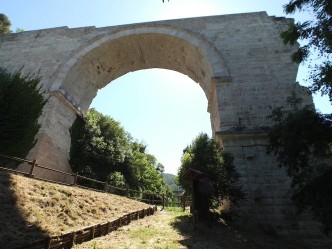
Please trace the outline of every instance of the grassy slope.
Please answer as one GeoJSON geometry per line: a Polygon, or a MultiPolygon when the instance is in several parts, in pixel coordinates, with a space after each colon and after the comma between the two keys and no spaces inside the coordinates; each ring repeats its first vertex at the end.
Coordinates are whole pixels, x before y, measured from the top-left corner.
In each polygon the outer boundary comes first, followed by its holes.
{"type": "Polygon", "coordinates": [[[115,195],[96,192],[74,187],[64,186],[0,172],[0,248],[10,248],[11,246],[18,245],[40,238],[46,234],[55,235],[71,231],[78,230],[79,228],[112,220],[117,218],[128,212],[139,210],[149,207],[146,204],[115,195]]]}

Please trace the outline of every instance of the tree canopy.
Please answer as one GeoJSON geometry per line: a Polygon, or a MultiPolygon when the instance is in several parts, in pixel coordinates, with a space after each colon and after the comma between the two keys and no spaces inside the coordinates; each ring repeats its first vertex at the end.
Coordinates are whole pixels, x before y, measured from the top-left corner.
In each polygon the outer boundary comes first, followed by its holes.
{"type": "Polygon", "coordinates": [[[71,140],[70,163],[74,171],[82,175],[100,180],[109,182],[111,185],[119,187],[128,187],[132,189],[143,190],[149,190],[158,193],[163,192],[162,172],[164,167],[157,160],[153,155],[146,153],[146,145],[134,140],[129,133],[124,130],[120,123],[108,116],[104,115],[91,108],[87,113],[85,117],[77,117],[71,129],[71,140]]]}
{"type": "Polygon", "coordinates": [[[281,34],[281,36],[285,44],[294,45],[298,40],[302,40],[303,44],[299,48],[292,56],[292,61],[299,63],[307,61],[314,52],[318,53],[319,60],[312,66],[313,70],[311,71],[310,78],[311,83],[310,90],[314,92],[320,92],[324,95],[328,95],[331,102],[332,102],[332,64],[331,60],[332,46],[332,29],[331,31],[332,23],[332,4],[331,0],[292,0],[283,7],[286,14],[291,14],[297,11],[308,11],[313,19],[302,22],[298,22],[290,25],[289,29],[281,34]]]}
{"type": "MultiPolygon", "coordinates": [[[[329,180],[332,173],[332,152],[332,115],[324,115],[316,112],[313,107],[307,107],[299,109],[297,103],[300,101],[293,96],[288,99],[293,109],[287,111],[284,107],[279,107],[274,109],[270,118],[275,122],[269,133],[270,143],[269,152],[273,152],[276,156],[280,167],[284,167],[288,175],[292,180],[292,188],[293,192],[292,197],[300,213],[307,210],[323,225],[323,231],[328,234],[331,230],[332,220],[332,188],[329,180]]],[[[318,54],[319,60],[312,60],[315,64],[309,66],[314,69],[311,71],[309,79],[311,82],[309,89],[313,92],[321,92],[322,95],[328,95],[332,103],[332,66],[331,62],[332,40],[332,2],[329,0],[292,0],[284,6],[285,13],[289,14],[299,11],[308,11],[311,15],[312,19],[304,22],[299,22],[290,25],[289,29],[280,35],[285,44],[294,45],[299,39],[304,42],[292,56],[293,61],[299,63],[308,61],[314,54],[318,54]]]]}
{"type": "Polygon", "coordinates": [[[181,160],[181,164],[178,175],[180,184],[185,190],[190,192],[191,188],[183,178],[184,173],[190,168],[199,171],[208,175],[212,178],[213,182],[211,197],[211,206],[218,205],[222,199],[229,199],[233,204],[238,205],[244,199],[245,195],[242,190],[242,189],[237,183],[239,175],[233,163],[233,158],[232,154],[223,151],[219,144],[217,143],[205,133],[199,134],[185,150],[181,160]]]}
{"type": "Polygon", "coordinates": [[[298,110],[296,109],[287,111],[282,107],[274,109],[270,117],[275,123],[269,132],[270,144],[267,152],[273,152],[276,156],[279,166],[285,168],[288,176],[291,177],[293,194],[292,197],[298,209],[299,213],[308,210],[317,220],[323,224],[323,229],[325,233],[331,232],[332,216],[332,186],[330,180],[328,180],[332,173],[332,169],[331,165],[332,159],[332,116],[317,113],[312,107],[308,107],[298,110]]]}
{"type": "Polygon", "coordinates": [[[0,14],[0,34],[5,34],[10,32],[11,23],[7,16],[5,14],[1,13],[0,14]]]}
{"type": "Polygon", "coordinates": [[[40,127],[38,123],[38,119],[46,102],[41,93],[39,85],[40,79],[34,75],[22,75],[20,71],[10,74],[5,70],[0,68],[0,149],[0,153],[24,158],[33,146],[35,142],[34,138],[40,127]]]}

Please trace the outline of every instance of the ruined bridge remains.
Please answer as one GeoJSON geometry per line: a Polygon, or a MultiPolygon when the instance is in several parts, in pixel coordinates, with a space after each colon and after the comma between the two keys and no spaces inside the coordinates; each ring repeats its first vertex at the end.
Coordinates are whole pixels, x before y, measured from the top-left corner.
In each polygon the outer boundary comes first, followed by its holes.
{"type": "MultiPolygon", "coordinates": [[[[0,35],[0,66],[12,72],[23,67],[23,73],[40,73],[42,87],[48,100],[40,120],[41,127],[37,136],[38,142],[28,155],[29,159],[36,159],[40,164],[64,171],[71,171],[68,162],[70,146],[70,137],[69,130],[77,114],[85,114],[98,90],[122,75],[132,71],[151,68],[162,68],[177,71],[186,75],[201,86],[208,100],[208,109],[214,138],[235,155],[235,163],[241,175],[241,183],[248,194],[248,199],[242,208],[241,221],[266,226],[282,227],[286,233],[294,228],[285,225],[285,221],[294,220],[294,213],[289,200],[289,181],[283,170],[279,169],[273,156],[266,154],[267,136],[265,128],[272,124],[265,117],[271,113],[269,106],[287,106],[286,100],[293,92],[304,99],[303,104],[312,104],[311,96],[295,82],[298,65],[291,62],[290,56],[297,48],[284,45],[278,34],[286,29],[292,20],[270,16],[263,12],[193,18],[97,28],[93,27],[73,28],[64,27],[0,35]]],[[[42,177],[49,177],[56,179],[57,175],[48,176],[41,170],[35,173],[42,177]]]]}

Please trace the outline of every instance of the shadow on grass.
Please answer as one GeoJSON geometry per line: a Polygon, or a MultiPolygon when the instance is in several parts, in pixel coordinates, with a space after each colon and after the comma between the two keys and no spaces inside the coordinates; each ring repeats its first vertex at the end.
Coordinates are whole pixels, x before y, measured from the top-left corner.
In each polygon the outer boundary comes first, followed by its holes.
{"type": "Polygon", "coordinates": [[[249,248],[246,240],[241,235],[234,232],[231,228],[224,224],[220,222],[214,221],[209,221],[199,220],[196,224],[196,230],[195,227],[193,218],[190,214],[186,213],[185,214],[178,216],[175,221],[171,224],[185,239],[179,242],[184,246],[188,248],[249,248]]]}
{"type": "Polygon", "coordinates": [[[194,229],[194,224],[193,217],[188,213],[179,214],[171,225],[185,238],[179,242],[187,248],[207,248],[212,249],[216,248],[229,249],[300,249],[308,248],[295,243],[285,241],[281,238],[274,235],[268,234],[258,230],[248,231],[243,231],[225,223],[216,220],[208,222],[206,221],[199,221],[196,225],[196,229],[194,229]]]}
{"type": "Polygon", "coordinates": [[[29,223],[24,219],[21,213],[16,194],[14,190],[16,184],[10,180],[10,174],[4,172],[0,172],[0,248],[30,248],[25,246],[36,240],[42,239],[46,236],[44,232],[37,226],[29,223]]]}

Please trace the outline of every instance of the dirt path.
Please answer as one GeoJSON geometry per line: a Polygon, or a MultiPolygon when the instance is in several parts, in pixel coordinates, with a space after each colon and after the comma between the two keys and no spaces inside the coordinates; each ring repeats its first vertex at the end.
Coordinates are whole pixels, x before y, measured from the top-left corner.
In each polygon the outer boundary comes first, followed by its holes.
{"type": "Polygon", "coordinates": [[[160,249],[164,248],[173,249],[189,248],[198,249],[210,248],[233,249],[290,249],[307,248],[302,245],[286,242],[276,238],[270,237],[263,234],[244,234],[237,231],[230,227],[220,223],[216,223],[211,225],[200,223],[195,231],[193,228],[192,218],[187,213],[165,210],[163,211],[158,211],[155,215],[147,217],[141,220],[134,221],[127,226],[123,227],[116,231],[104,237],[98,238],[92,241],[81,244],[74,247],[76,249],[117,249],[121,248],[130,249],[160,249]]]}

